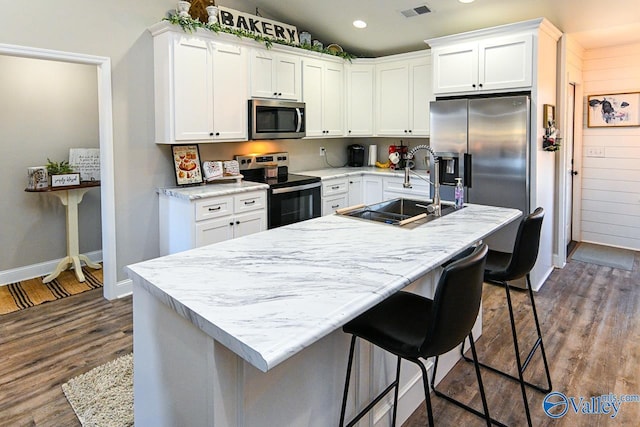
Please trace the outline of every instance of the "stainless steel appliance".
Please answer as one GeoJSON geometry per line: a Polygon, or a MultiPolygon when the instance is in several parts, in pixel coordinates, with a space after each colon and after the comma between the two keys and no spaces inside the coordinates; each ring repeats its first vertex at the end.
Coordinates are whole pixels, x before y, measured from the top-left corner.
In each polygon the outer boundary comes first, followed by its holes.
{"type": "Polygon", "coordinates": [[[352,144],[347,147],[348,155],[348,161],[347,165],[351,167],[360,167],[364,166],[365,150],[365,146],[358,144],[352,144]]]}
{"type": "Polygon", "coordinates": [[[320,178],[310,176],[288,173],[289,155],[285,152],[276,153],[240,155],[235,156],[245,180],[269,184],[267,203],[268,207],[268,228],[270,229],[321,216],[321,185],[320,178]],[[265,172],[274,165],[278,168],[275,178],[265,172]]]}
{"type": "Polygon", "coordinates": [[[305,103],[289,101],[258,99],[251,99],[248,104],[249,130],[249,139],[253,140],[260,139],[283,139],[302,138],[306,136],[305,125],[305,103]]]}
{"type": "MultiPolygon", "coordinates": [[[[529,151],[530,119],[530,100],[528,95],[504,96],[505,97],[437,100],[430,103],[430,146],[440,158],[440,192],[442,200],[454,201],[455,178],[462,178],[465,189],[465,202],[520,209],[525,215],[530,213],[529,151]]],[[[512,252],[518,225],[517,221],[485,239],[492,249],[505,252],[512,252]]]]}

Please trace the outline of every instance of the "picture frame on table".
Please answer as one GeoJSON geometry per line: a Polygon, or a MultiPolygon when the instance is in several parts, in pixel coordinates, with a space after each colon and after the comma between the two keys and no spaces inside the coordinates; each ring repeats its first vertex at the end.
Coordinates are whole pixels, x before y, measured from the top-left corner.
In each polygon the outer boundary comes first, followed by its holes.
{"type": "Polygon", "coordinates": [[[172,155],[176,177],[176,182],[178,186],[182,186],[195,185],[203,183],[203,178],[200,160],[198,145],[172,145],[172,155]]]}
{"type": "Polygon", "coordinates": [[[588,96],[587,108],[588,112],[588,127],[592,128],[597,127],[623,127],[640,126],[640,92],[628,92],[626,93],[596,94],[588,96]]]}

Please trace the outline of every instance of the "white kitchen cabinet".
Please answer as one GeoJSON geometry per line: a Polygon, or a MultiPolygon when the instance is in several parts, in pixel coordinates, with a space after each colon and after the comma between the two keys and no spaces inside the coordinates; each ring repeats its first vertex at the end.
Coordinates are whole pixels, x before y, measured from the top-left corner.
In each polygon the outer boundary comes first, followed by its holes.
{"type": "Polygon", "coordinates": [[[166,255],[255,233],[267,229],[266,190],[259,190],[224,196],[210,197],[192,200],[160,194],[159,202],[160,212],[160,255],[166,255]]]}
{"type": "Polygon", "coordinates": [[[215,42],[203,37],[170,32],[164,32],[154,37],[156,143],[238,141],[247,140],[247,60],[246,47],[227,43],[215,42]]]}
{"type": "Polygon", "coordinates": [[[374,82],[375,66],[372,64],[352,64],[346,65],[347,85],[346,106],[347,117],[346,136],[373,136],[374,132],[374,82]]]}
{"type": "Polygon", "coordinates": [[[363,188],[363,178],[360,174],[360,176],[352,176],[348,177],[348,202],[349,206],[352,206],[362,204],[364,199],[363,188]]]}
{"type": "Polygon", "coordinates": [[[383,183],[382,177],[365,174],[362,178],[363,184],[363,203],[367,205],[379,202],[383,200],[383,183]]]}
{"type": "Polygon", "coordinates": [[[344,208],[349,206],[349,178],[341,177],[339,178],[335,178],[322,181],[322,216],[333,214],[338,209],[344,208]]]}
{"type": "Polygon", "coordinates": [[[388,200],[400,197],[425,200],[430,198],[430,188],[429,183],[416,177],[412,176],[410,180],[412,188],[404,188],[404,177],[383,177],[383,200],[388,200]]]}
{"type": "Polygon", "coordinates": [[[376,105],[376,135],[380,136],[411,137],[422,137],[429,136],[429,102],[433,100],[431,85],[431,67],[429,55],[421,52],[417,58],[405,58],[395,61],[379,63],[376,67],[376,86],[377,90],[376,105]]]}
{"type": "Polygon", "coordinates": [[[250,72],[251,96],[261,98],[282,99],[289,100],[300,101],[301,97],[301,57],[262,49],[251,49],[250,72]]]}
{"type": "Polygon", "coordinates": [[[529,34],[516,34],[499,37],[488,37],[473,41],[432,47],[433,73],[433,93],[440,94],[474,92],[493,92],[502,90],[523,89],[532,87],[533,63],[533,36],[529,34]]]}
{"type": "Polygon", "coordinates": [[[302,62],[302,90],[303,100],[306,104],[305,112],[306,118],[306,137],[328,137],[343,136],[344,132],[344,63],[327,60],[304,58],[302,62]]]}

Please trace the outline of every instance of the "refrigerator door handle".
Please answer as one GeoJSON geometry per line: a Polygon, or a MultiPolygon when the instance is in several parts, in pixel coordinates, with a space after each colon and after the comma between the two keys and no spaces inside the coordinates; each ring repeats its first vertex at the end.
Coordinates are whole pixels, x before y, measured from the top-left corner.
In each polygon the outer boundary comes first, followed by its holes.
{"type": "Polygon", "coordinates": [[[472,186],[472,155],[465,152],[463,156],[464,168],[463,185],[466,187],[471,188],[472,186]]]}

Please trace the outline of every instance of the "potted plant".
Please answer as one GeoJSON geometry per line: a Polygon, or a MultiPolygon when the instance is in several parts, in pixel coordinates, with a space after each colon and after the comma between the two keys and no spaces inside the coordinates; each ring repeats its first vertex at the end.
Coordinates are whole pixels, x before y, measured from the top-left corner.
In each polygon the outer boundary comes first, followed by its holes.
{"type": "Polygon", "coordinates": [[[59,162],[51,161],[48,157],[46,166],[49,177],[49,186],[52,187],[68,186],[80,184],[80,173],[74,173],[68,161],[64,160],[59,162]]]}

